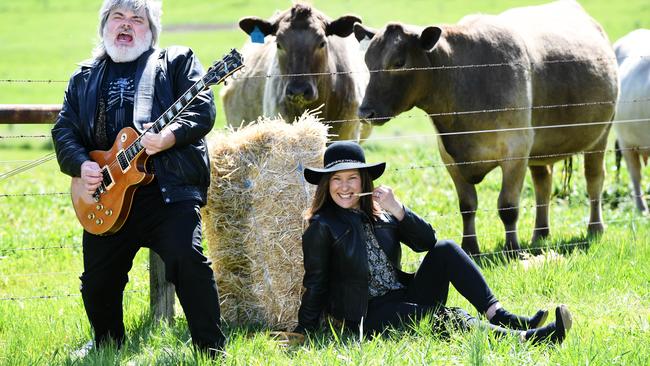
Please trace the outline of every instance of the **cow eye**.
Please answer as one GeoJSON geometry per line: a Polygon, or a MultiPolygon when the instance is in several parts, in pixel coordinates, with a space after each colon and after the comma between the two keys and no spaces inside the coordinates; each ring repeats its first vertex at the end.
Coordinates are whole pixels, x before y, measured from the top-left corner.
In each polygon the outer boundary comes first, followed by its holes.
{"type": "Polygon", "coordinates": [[[325,47],[326,46],[326,42],[324,41],[323,41],[319,44],[319,48],[321,48],[321,49],[325,47]]]}
{"type": "Polygon", "coordinates": [[[278,42],[276,43],[277,47],[278,50],[282,50],[283,49],[282,45],[278,42]]]}

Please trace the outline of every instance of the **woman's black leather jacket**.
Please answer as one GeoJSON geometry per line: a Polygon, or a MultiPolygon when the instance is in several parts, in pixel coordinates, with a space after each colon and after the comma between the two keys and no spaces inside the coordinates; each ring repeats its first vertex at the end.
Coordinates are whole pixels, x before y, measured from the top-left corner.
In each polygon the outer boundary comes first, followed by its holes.
{"type": "MultiPolygon", "coordinates": [[[[368,288],[368,278],[369,274],[365,235],[363,225],[372,219],[360,211],[345,209],[335,205],[323,208],[310,219],[310,223],[302,238],[305,273],[303,283],[306,290],[303,296],[298,316],[299,324],[297,331],[312,330],[318,327],[321,314],[324,310],[336,319],[358,323],[365,316],[369,299],[368,288]]],[[[372,227],[378,242],[397,271],[400,282],[406,285],[413,275],[401,271],[401,242],[417,252],[427,251],[434,246],[437,240],[435,232],[429,224],[405,207],[405,217],[400,221],[386,213],[377,220],[372,220],[372,227]]]]}

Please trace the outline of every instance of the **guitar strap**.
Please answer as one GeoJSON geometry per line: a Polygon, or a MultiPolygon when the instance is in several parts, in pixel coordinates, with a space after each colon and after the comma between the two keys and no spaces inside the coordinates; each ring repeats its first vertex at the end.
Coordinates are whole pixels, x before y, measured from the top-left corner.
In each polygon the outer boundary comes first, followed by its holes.
{"type": "Polygon", "coordinates": [[[152,108],[157,62],[161,51],[153,47],[149,52],[144,69],[139,80],[135,80],[137,87],[134,100],[133,121],[134,126],[139,133],[143,133],[145,129],[143,127],[144,123],[152,122],[152,118],[151,114],[152,108]]]}

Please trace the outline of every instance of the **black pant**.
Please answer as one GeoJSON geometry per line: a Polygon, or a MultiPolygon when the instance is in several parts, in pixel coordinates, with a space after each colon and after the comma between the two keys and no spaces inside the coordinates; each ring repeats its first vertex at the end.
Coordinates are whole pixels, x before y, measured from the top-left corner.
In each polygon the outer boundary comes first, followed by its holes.
{"type": "MultiPolygon", "coordinates": [[[[489,307],[498,301],[491,291],[478,267],[460,247],[452,241],[439,241],[425,256],[413,279],[405,289],[393,291],[369,301],[367,314],[364,320],[364,329],[370,333],[383,331],[387,326],[396,326],[409,319],[417,319],[428,313],[440,313],[446,304],[450,283],[481,313],[485,313],[489,307]]],[[[473,318],[466,312],[461,312],[461,320],[466,324],[474,323],[473,318]]]]}
{"type": "Polygon", "coordinates": [[[220,310],[216,284],[209,260],[202,254],[201,240],[202,236],[200,211],[197,201],[187,201],[169,204],[164,203],[158,186],[155,182],[137,190],[129,217],[119,232],[109,236],[96,236],[84,231],[83,240],[84,271],[81,277],[81,292],[87,314],[95,333],[95,341],[99,346],[110,338],[119,344],[123,343],[125,333],[123,319],[122,298],[134,257],[141,247],[147,247],[155,251],[164,260],[166,278],[175,285],[176,292],[185,313],[194,344],[202,349],[222,347],[225,339],[220,327],[220,310]]]}

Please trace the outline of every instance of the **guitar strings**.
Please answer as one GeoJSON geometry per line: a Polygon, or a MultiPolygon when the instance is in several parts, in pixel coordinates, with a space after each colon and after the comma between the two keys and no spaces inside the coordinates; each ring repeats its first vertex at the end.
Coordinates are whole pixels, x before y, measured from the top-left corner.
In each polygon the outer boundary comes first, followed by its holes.
{"type": "MultiPolygon", "coordinates": [[[[139,142],[144,134],[150,131],[162,121],[163,121],[167,115],[179,102],[183,102],[186,94],[191,92],[196,89],[196,93],[190,100],[186,101],[185,105],[176,112],[174,113],[174,117],[161,126],[160,129],[161,130],[174,120],[182,112],[191,104],[202,91],[206,90],[209,86],[204,80],[205,76],[204,76],[194,84],[164,112],[161,115],[153,124],[140,135],[125,149],[122,151],[129,149],[139,142]],[[199,90],[196,86],[203,82],[204,84],[199,90]]],[[[224,76],[220,77],[218,81],[213,84],[217,85],[226,78],[234,73],[244,65],[242,63],[240,59],[239,64],[240,65],[229,71],[223,62],[220,66],[227,72],[224,76]]],[[[118,164],[117,155],[110,163],[105,166],[108,171],[112,170],[118,164]]],[[[233,49],[229,55],[223,58],[226,60],[229,56],[232,57],[233,53],[237,51],[233,49]]],[[[99,188],[98,188],[95,194],[102,193],[99,188]]],[[[217,65],[215,65],[207,71],[209,73],[211,69],[217,65]]],[[[129,162],[133,161],[132,158],[129,162]]],[[[140,153],[139,151],[136,156],[140,153]]]]}

